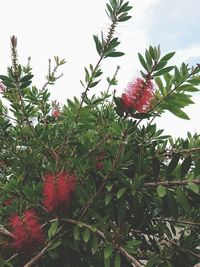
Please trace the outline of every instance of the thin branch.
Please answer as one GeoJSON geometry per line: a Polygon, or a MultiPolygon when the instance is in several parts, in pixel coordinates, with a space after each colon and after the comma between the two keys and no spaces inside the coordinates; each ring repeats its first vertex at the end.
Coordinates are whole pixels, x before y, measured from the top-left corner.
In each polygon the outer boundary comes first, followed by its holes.
{"type": "Polygon", "coordinates": [[[18,253],[16,253],[11,256],[11,257],[6,260],[6,262],[10,262],[11,261],[18,256],[18,253]]]}
{"type": "Polygon", "coordinates": [[[195,226],[200,226],[200,223],[196,222],[181,220],[177,220],[169,218],[154,218],[151,220],[155,221],[164,222],[176,223],[179,224],[183,224],[195,226]]]}
{"type": "Polygon", "coordinates": [[[187,252],[193,256],[199,258],[200,260],[200,254],[197,254],[190,250],[191,249],[185,248],[180,246],[180,244],[177,244],[175,241],[171,240],[166,239],[168,238],[164,238],[162,239],[169,243],[177,247],[185,253],[186,252],[187,252]]]}
{"type": "Polygon", "coordinates": [[[142,267],[142,265],[131,255],[122,247],[120,246],[116,246],[116,247],[120,253],[121,254],[130,262],[132,263],[132,266],[138,267],[142,267]]]}
{"type": "Polygon", "coordinates": [[[41,258],[47,251],[50,246],[51,246],[52,242],[50,242],[47,246],[42,249],[37,255],[32,258],[29,262],[24,265],[24,267],[30,267],[34,265],[37,261],[41,259],[41,258]]]}
{"type": "Polygon", "coordinates": [[[102,53],[94,69],[87,85],[84,92],[83,91],[81,102],[76,116],[75,121],[77,122],[80,116],[80,114],[84,101],[85,97],[86,97],[92,83],[94,79],[93,75],[94,75],[99,68],[100,64],[104,57],[104,53],[106,50],[112,39],[115,32],[115,30],[117,23],[116,18],[114,18],[110,27],[106,40],[102,53]]]}
{"type": "Polygon", "coordinates": [[[200,179],[196,179],[194,180],[187,180],[171,181],[166,181],[154,182],[144,183],[144,187],[147,188],[154,188],[158,186],[159,185],[161,185],[167,187],[181,186],[188,185],[188,183],[191,183],[189,182],[199,185],[200,183],[200,179]]]}
{"type": "MultiPolygon", "coordinates": [[[[131,255],[122,247],[119,245],[117,245],[113,243],[113,244],[119,252],[121,254],[131,263],[132,263],[132,266],[138,267],[142,267],[142,265],[131,255]]],[[[63,219],[61,220],[71,224],[75,224],[76,225],[80,223],[82,225],[86,228],[92,231],[93,229],[93,227],[89,225],[82,222],[71,219],[63,219]]],[[[103,239],[106,241],[107,241],[104,233],[97,229],[96,228],[95,233],[96,233],[103,239]]]]}
{"type": "Polygon", "coordinates": [[[0,234],[4,235],[13,239],[15,239],[15,236],[5,228],[1,225],[0,226],[0,234]]]}
{"type": "Polygon", "coordinates": [[[186,154],[190,154],[198,152],[200,152],[200,147],[196,147],[194,148],[188,149],[178,150],[180,151],[176,150],[172,149],[173,150],[169,150],[162,152],[157,151],[157,156],[172,157],[173,155],[173,153],[180,153],[181,155],[186,154]]]}
{"type": "Polygon", "coordinates": [[[14,118],[10,116],[5,113],[0,113],[0,116],[2,116],[9,119],[9,120],[13,120],[13,121],[17,122],[19,121],[14,118]]]}

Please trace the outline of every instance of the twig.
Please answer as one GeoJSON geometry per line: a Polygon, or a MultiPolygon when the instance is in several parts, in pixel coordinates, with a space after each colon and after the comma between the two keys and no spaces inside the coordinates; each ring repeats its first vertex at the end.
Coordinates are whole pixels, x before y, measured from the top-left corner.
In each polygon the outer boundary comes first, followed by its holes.
{"type": "Polygon", "coordinates": [[[142,267],[142,265],[131,255],[122,247],[120,246],[116,246],[116,247],[121,254],[124,255],[127,260],[132,263],[132,266],[138,267],[142,267]]]}
{"type": "MultiPolygon", "coordinates": [[[[142,265],[131,255],[122,247],[119,245],[117,245],[113,243],[113,244],[119,252],[121,254],[131,263],[132,263],[132,266],[138,267],[142,267],[142,265]]],[[[84,226],[86,228],[92,231],[93,230],[92,226],[89,225],[85,223],[71,219],[65,219],[61,220],[71,224],[76,224],[74,225],[80,224],[84,226]]],[[[107,241],[104,233],[97,229],[95,229],[95,233],[96,233],[102,238],[106,241],[107,241]]]]}
{"type": "Polygon", "coordinates": [[[186,154],[190,154],[198,152],[200,152],[200,147],[197,147],[189,149],[184,149],[179,151],[173,150],[173,149],[161,152],[157,151],[157,156],[172,157],[173,153],[180,153],[181,155],[186,154]]]}
{"type": "Polygon", "coordinates": [[[0,226],[0,234],[4,235],[8,237],[12,237],[10,238],[15,239],[15,236],[5,228],[1,225],[0,226]]]}
{"type": "Polygon", "coordinates": [[[195,226],[200,226],[200,223],[196,222],[182,220],[178,220],[167,218],[154,218],[151,220],[156,221],[163,222],[167,222],[181,224],[185,224],[195,226]]]}
{"type": "Polygon", "coordinates": [[[147,188],[154,188],[158,186],[159,185],[161,185],[167,187],[181,186],[188,185],[189,182],[190,184],[190,182],[198,185],[199,183],[200,185],[200,179],[197,179],[193,180],[187,180],[171,181],[166,181],[154,182],[144,183],[144,187],[147,188]]]}
{"type": "Polygon", "coordinates": [[[30,267],[34,265],[32,264],[35,264],[46,252],[51,245],[53,243],[51,242],[45,247],[35,256],[27,263],[23,266],[26,267],[30,267]]]}
{"type": "Polygon", "coordinates": [[[184,252],[187,252],[196,257],[200,259],[200,254],[197,254],[191,251],[190,249],[186,248],[180,246],[180,244],[177,244],[175,241],[171,240],[166,239],[168,238],[164,238],[162,239],[169,243],[177,247],[184,252]]]}
{"type": "Polygon", "coordinates": [[[5,261],[7,262],[11,261],[18,256],[18,253],[13,254],[10,258],[9,258],[5,261]]]}
{"type": "Polygon", "coordinates": [[[112,39],[115,32],[115,30],[117,23],[116,18],[114,18],[110,27],[106,40],[102,53],[94,69],[87,85],[84,92],[83,91],[81,102],[76,116],[75,121],[77,122],[80,116],[80,114],[84,101],[85,97],[86,97],[92,83],[94,79],[93,75],[94,75],[99,68],[100,64],[104,57],[104,53],[106,50],[112,39]]]}

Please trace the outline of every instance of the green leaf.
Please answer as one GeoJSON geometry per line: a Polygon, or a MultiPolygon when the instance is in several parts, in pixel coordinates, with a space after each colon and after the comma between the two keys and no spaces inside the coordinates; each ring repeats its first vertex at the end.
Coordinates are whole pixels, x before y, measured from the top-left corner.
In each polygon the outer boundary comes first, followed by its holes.
{"type": "Polygon", "coordinates": [[[160,61],[156,66],[154,69],[154,71],[157,71],[164,68],[167,64],[167,61],[160,61]]]}
{"type": "Polygon", "coordinates": [[[159,88],[162,95],[163,96],[166,94],[165,91],[163,84],[163,83],[160,77],[156,77],[155,80],[156,83],[159,88]]]}
{"type": "Polygon", "coordinates": [[[138,53],[138,57],[140,62],[144,68],[147,72],[149,71],[149,67],[143,57],[140,53],[138,53]]]}
{"type": "Polygon", "coordinates": [[[0,75],[0,79],[3,81],[9,82],[12,83],[14,81],[12,80],[8,77],[4,75],[0,75]]]}
{"type": "Polygon", "coordinates": [[[187,187],[192,191],[197,194],[198,194],[200,190],[200,186],[192,182],[188,182],[188,186],[187,187]]]}
{"type": "Polygon", "coordinates": [[[151,68],[153,62],[150,54],[148,50],[146,48],[145,53],[145,55],[146,61],[151,68]]]}
{"type": "Polygon", "coordinates": [[[95,235],[93,235],[92,242],[91,247],[92,245],[92,251],[93,255],[97,253],[96,252],[98,251],[98,243],[97,236],[95,235]]]}
{"type": "Polygon", "coordinates": [[[107,3],[106,2],[106,6],[110,14],[114,13],[113,12],[112,7],[107,3]]]}
{"type": "Polygon", "coordinates": [[[108,259],[104,259],[104,267],[110,267],[111,266],[111,262],[110,258],[106,258],[108,259]]]}
{"type": "Polygon", "coordinates": [[[149,53],[152,59],[155,60],[156,56],[156,54],[153,47],[151,46],[149,46],[149,53]]]}
{"type": "Polygon", "coordinates": [[[155,256],[151,257],[148,261],[146,265],[146,267],[154,267],[158,266],[158,256],[155,256]]]}
{"type": "Polygon", "coordinates": [[[126,246],[130,248],[132,248],[137,249],[141,246],[142,242],[141,240],[130,240],[132,241],[128,241],[126,246]]]}
{"type": "Polygon", "coordinates": [[[74,239],[77,240],[79,239],[80,233],[79,227],[75,226],[74,231],[74,239]]]}
{"type": "Polygon", "coordinates": [[[130,116],[137,119],[144,119],[149,118],[153,115],[149,113],[136,113],[130,116]]]}
{"type": "Polygon", "coordinates": [[[107,206],[110,202],[113,196],[113,194],[111,193],[106,193],[105,198],[105,205],[107,206]]]}
{"type": "Polygon", "coordinates": [[[117,199],[120,199],[123,195],[127,189],[128,188],[124,188],[120,189],[117,193],[117,199]]]}
{"type": "Polygon", "coordinates": [[[166,174],[167,177],[171,175],[172,171],[173,172],[177,165],[179,161],[180,157],[180,153],[176,153],[176,155],[174,152],[173,157],[168,166],[167,165],[166,174]]]}
{"type": "Polygon", "coordinates": [[[19,81],[23,83],[24,82],[26,82],[32,79],[33,77],[34,76],[30,74],[25,76],[19,81]]]}
{"type": "Polygon", "coordinates": [[[112,52],[108,54],[104,57],[120,57],[126,54],[122,52],[112,52]]]}
{"type": "Polygon", "coordinates": [[[164,68],[161,70],[153,74],[153,76],[160,76],[171,71],[173,68],[174,70],[174,66],[171,66],[164,68]]]}
{"type": "Polygon", "coordinates": [[[192,158],[190,154],[188,157],[186,157],[181,166],[180,172],[181,174],[181,178],[182,178],[187,174],[190,169],[192,162],[192,158]]]}
{"type": "Polygon", "coordinates": [[[98,36],[93,35],[93,38],[95,42],[96,48],[97,51],[100,56],[101,56],[102,52],[102,46],[99,40],[98,36]]]}
{"type": "Polygon", "coordinates": [[[159,197],[163,198],[166,194],[167,192],[166,187],[165,187],[161,185],[160,184],[157,188],[157,193],[159,197]]]}
{"type": "Polygon", "coordinates": [[[111,257],[113,250],[113,246],[114,245],[110,244],[109,245],[108,244],[104,250],[104,259],[107,259],[111,257]]]}
{"type": "Polygon", "coordinates": [[[96,86],[100,81],[99,79],[98,81],[96,81],[90,84],[89,87],[90,88],[92,88],[96,86]]]}
{"type": "Polygon", "coordinates": [[[27,82],[23,82],[20,87],[20,89],[23,89],[29,87],[30,84],[31,86],[32,81],[25,81],[27,82]]]}
{"type": "Polygon", "coordinates": [[[123,22],[128,20],[131,19],[132,16],[125,16],[121,17],[121,16],[118,18],[118,22],[123,22]]]}
{"type": "Polygon", "coordinates": [[[121,267],[121,257],[118,252],[117,254],[116,252],[114,263],[114,267],[121,267]]]}
{"type": "Polygon", "coordinates": [[[83,234],[83,240],[87,243],[89,241],[90,235],[90,230],[89,229],[85,229],[84,233],[83,234]]]}
{"type": "Polygon", "coordinates": [[[160,171],[160,162],[156,156],[154,159],[153,157],[153,164],[152,162],[153,167],[152,165],[153,169],[153,174],[155,179],[157,179],[159,177],[160,171]]]}
{"type": "Polygon", "coordinates": [[[48,231],[48,237],[51,238],[56,234],[58,227],[58,220],[54,222],[53,222],[50,227],[48,231]]]}
{"type": "Polygon", "coordinates": [[[184,191],[179,187],[177,187],[176,190],[177,199],[184,211],[187,212],[189,211],[190,207],[187,197],[184,191]]]}
{"type": "Polygon", "coordinates": [[[199,89],[195,87],[191,84],[184,84],[180,86],[177,88],[177,91],[181,91],[194,92],[198,92],[199,90],[199,89]]]}
{"type": "Polygon", "coordinates": [[[48,248],[48,251],[54,250],[56,248],[61,244],[61,241],[59,240],[55,242],[48,248]]]}
{"type": "Polygon", "coordinates": [[[114,185],[107,185],[106,188],[109,193],[112,189],[114,187],[112,186],[114,185]]]}
{"type": "Polygon", "coordinates": [[[190,119],[187,114],[180,109],[178,108],[174,105],[172,106],[173,105],[169,105],[165,107],[166,109],[178,117],[182,119],[188,120],[190,119]]]}
{"type": "Polygon", "coordinates": [[[175,218],[179,217],[178,216],[178,206],[175,198],[172,192],[168,190],[167,195],[167,201],[170,214],[172,216],[175,218]]]}
{"type": "Polygon", "coordinates": [[[171,59],[175,54],[175,52],[170,52],[172,53],[169,53],[162,57],[160,61],[167,61],[171,59]]]}

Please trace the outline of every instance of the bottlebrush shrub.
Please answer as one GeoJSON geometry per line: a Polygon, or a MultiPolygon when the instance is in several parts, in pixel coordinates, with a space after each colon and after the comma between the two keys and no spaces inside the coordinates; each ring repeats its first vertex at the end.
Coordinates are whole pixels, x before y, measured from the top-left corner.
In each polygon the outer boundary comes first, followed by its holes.
{"type": "Polygon", "coordinates": [[[118,66],[112,77],[107,78],[108,86],[98,97],[89,95],[103,78],[102,61],[109,57],[116,57],[124,55],[117,50],[120,42],[115,33],[116,26],[130,19],[131,5],[123,0],[111,0],[106,6],[106,11],[111,23],[108,34],[94,35],[94,41],[99,58],[97,64],[91,64],[85,68],[85,78],[81,83],[84,88],[80,100],[75,97],[65,103],[51,102],[48,89],[61,76],[56,74],[59,67],[66,62],[55,56],[55,67],[50,60],[46,84],[38,88],[32,84],[33,75],[29,58],[27,65],[21,66],[18,61],[17,52],[17,37],[11,37],[12,64],[6,75],[1,75],[0,130],[0,262],[1,266],[29,267],[33,266],[50,267],[61,266],[78,267],[83,266],[100,267],[104,266],[127,267],[131,266],[188,267],[193,266],[200,261],[200,224],[200,197],[199,193],[200,175],[200,134],[189,135],[186,139],[181,138],[175,139],[168,135],[163,135],[163,131],[155,123],[156,117],[161,116],[166,110],[183,119],[189,119],[183,108],[193,103],[191,99],[193,92],[198,92],[200,81],[200,64],[190,67],[184,63],[180,66],[170,66],[168,62],[174,56],[174,52],[162,55],[159,47],[149,47],[144,54],[138,54],[142,69],[140,75],[128,84],[123,93],[117,85],[118,66]]]}

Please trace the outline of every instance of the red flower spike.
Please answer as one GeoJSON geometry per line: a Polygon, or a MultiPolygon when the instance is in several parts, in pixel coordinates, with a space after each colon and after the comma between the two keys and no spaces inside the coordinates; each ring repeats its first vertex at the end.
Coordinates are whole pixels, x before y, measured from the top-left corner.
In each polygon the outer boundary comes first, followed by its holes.
{"type": "Polygon", "coordinates": [[[44,242],[44,235],[40,224],[37,215],[34,210],[27,210],[22,217],[16,214],[11,216],[10,219],[10,227],[13,229],[12,234],[16,237],[14,241],[13,242],[13,247],[17,250],[27,250],[25,251],[33,250],[38,246],[42,245],[44,242]]]}
{"type": "Polygon", "coordinates": [[[3,204],[6,206],[8,206],[12,205],[13,201],[14,200],[10,198],[6,200],[5,200],[3,204]]]}
{"type": "Polygon", "coordinates": [[[0,93],[4,93],[6,91],[7,87],[1,82],[0,83],[0,93]]]}
{"type": "Polygon", "coordinates": [[[45,175],[45,180],[43,190],[43,204],[47,211],[52,212],[60,212],[58,211],[64,212],[68,209],[71,195],[71,193],[75,190],[76,186],[76,180],[77,182],[76,176],[68,174],[67,172],[62,172],[56,175],[50,174],[45,175]]]}
{"type": "Polygon", "coordinates": [[[52,112],[52,116],[55,118],[58,118],[60,114],[60,111],[59,110],[55,110],[52,112]]]}
{"type": "Polygon", "coordinates": [[[104,166],[104,163],[103,162],[105,158],[105,154],[106,153],[102,152],[97,156],[96,161],[95,167],[97,170],[101,170],[104,166]]]}
{"type": "Polygon", "coordinates": [[[133,108],[139,112],[143,112],[143,113],[148,111],[150,107],[151,101],[153,100],[154,96],[153,88],[153,84],[151,81],[151,80],[144,81],[143,79],[139,78],[137,78],[136,81],[129,83],[125,93],[122,94],[122,100],[123,106],[127,109],[133,108]]]}

